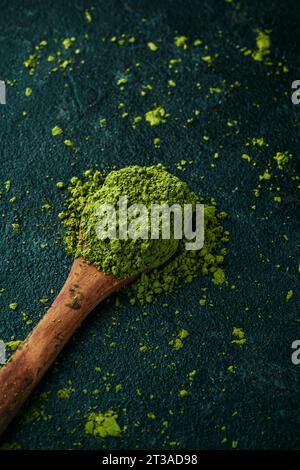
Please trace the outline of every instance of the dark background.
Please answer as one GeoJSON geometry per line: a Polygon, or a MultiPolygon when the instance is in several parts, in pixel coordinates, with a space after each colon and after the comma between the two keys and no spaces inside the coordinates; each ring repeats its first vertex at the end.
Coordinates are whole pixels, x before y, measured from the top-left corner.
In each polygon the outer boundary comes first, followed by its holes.
{"type": "Polygon", "coordinates": [[[7,88],[7,104],[0,107],[0,184],[3,192],[5,180],[11,180],[11,190],[0,199],[0,287],[5,289],[0,298],[0,337],[5,341],[24,339],[55,297],[68,273],[72,260],[64,253],[63,230],[56,215],[63,209],[63,193],[55,187],[57,181],[65,181],[89,168],[161,162],[208,198],[216,197],[219,207],[231,216],[226,226],[231,233],[225,267],[229,286],[215,287],[209,279],[201,277],[171,295],[158,297],[155,305],[131,306],[126,296],[121,296],[121,306],[115,306],[115,297],[95,310],[61,355],[23,411],[2,438],[3,447],[20,447],[24,449],[120,449],[233,448],[264,448],[300,448],[299,368],[291,363],[291,343],[300,337],[299,312],[299,181],[294,179],[299,172],[298,144],[300,108],[291,104],[291,82],[300,78],[299,65],[300,13],[296,1],[166,1],[30,1],[0,0],[0,79],[17,81],[7,88]],[[87,413],[116,410],[119,424],[127,429],[121,438],[96,439],[84,433],[87,413]],[[272,29],[271,65],[254,61],[240,51],[241,46],[254,51],[257,29],[272,29]],[[153,108],[155,104],[163,106],[172,115],[167,123],[153,129],[144,121],[133,130],[129,120],[153,108]],[[74,61],[73,69],[49,74],[55,64],[47,62],[47,57],[59,50],[74,61]],[[30,76],[23,63],[41,40],[47,40],[34,75],[30,76]],[[174,46],[175,35],[187,35],[190,43],[200,37],[209,51],[191,46],[185,51],[174,46]],[[182,350],[176,351],[167,344],[183,327],[191,333],[182,350]],[[289,151],[293,156],[283,171],[279,171],[273,158],[277,151],[289,151]],[[242,346],[231,343],[233,326],[243,328],[248,342],[242,346]],[[263,181],[260,198],[253,196],[259,177],[269,165],[273,181],[263,181]],[[122,34],[136,37],[136,44],[119,46],[109,40],[122,34]],[[255,137],[264,137],[269,147],[244,146],[255,137]],[[75,389],[68,399],[59,399],[56,391],[67,386],[75,389]],[[66,52],[61,41],[72,36],[76,37],[75,46],[66,52]],[[185,172],[177,170],[176,165],[181,159],[192,160],[185,172]],[[140,96],[141,86],[151,82],[153,89],[145,98],[140,96]],[[196,108],[202,112],[192,126],[185,123],[196,108]],[[210,66],[200,59],[207,54],[220,54],[210,66]],[[115,84],[124,74],[129,78],[122,93],[115,84]],[[75,153],[63,144],[63,138],[70,138],[79,150],[75,153]],[[51,130],[56,124],[63,128],[64,136],[52,137],[51,130]],[[169,59],[182,57],[182,63],[172,69],[168,68],[169,59]],[[207,304],[199,306],[202,287],[207,287],[207,304]],[[123,101],[130,118],[122,118],[118,105],[123,101]],[[160,49],[154,54],[146,46],[148,41],[154,41],[160,49]],[[14,221],[21,224],[21,234],[16,234],[10,226],[14,221]],[[174,79],[177,85],[168,96],[168,79],[174,79]],[[256,166],[240,158],[243,153],[251,155],[256,166]],[[154,149],[153,137],[161,137],[161,149],[154,149]],[[191,393],[183,399],[178,396],[179,389],[188,389],[191,393]],[[198,372],[190,386],[187,376],[193,369],[198,372]],[[94,21],[87,23],[83,12],[88,8],[94,21]],[[149,352],[143,354],[139,350],[141,343],[150,346],[149,352]],[[223,93],[209,93],[209,87],[221,87],[223,93]],[[11,301],[20,304],[16,312],[9,309],[11,301]],[[293,299],[286,301],[287,290],[294,290],[293,299]],[[106,127],[99,126],[100,117],[107,117],[106,127]],[[282,73],[281,61],[289,67],[289,73],[282,73]],[[228,128],[227,120],[237,120],[238,124],[228,128]],[[29,98],[23,93],[28,86],[33,90],[29,98]],[[275,203],[273,197],[281,194],[282,204],[275,203]],[[115,392],[115,384],[123,384],[122,392],[115,392]],[[25,324],[23,311],[34,323],[25,324]],[[45,202],[51,204],[51,210],[40,209],[45,202]],[[237,367],[234,375],[227,370],[229,365],[237,367]],[[16,204],[8,202],[11,196],[17,196],[16,204]],[[147,413],[155,413],[155,419],[148,419],[147,413]],[[238,80],[240,87],[230,87],[238,80]],[[48,298],[46,305],[38,300],[48,298]],[[212,158],[219,151],[220,159],[212,158]]]}

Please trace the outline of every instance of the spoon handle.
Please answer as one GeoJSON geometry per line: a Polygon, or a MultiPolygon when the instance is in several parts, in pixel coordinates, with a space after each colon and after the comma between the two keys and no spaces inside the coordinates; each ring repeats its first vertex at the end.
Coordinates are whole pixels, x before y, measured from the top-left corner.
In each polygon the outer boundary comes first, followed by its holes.
{"type": "Polygon", "coordinates": [[[79,257],[74,262],[66,282],[50,308],[21,346],[17,350],[7,364],[0,369],[0,434],[3,432],[56,358],[67,342],[93,308],[112,293],[131,280],[119,280],[113,276],[106,275],[91,265],[87,264],[83,258],[79,257]]]}

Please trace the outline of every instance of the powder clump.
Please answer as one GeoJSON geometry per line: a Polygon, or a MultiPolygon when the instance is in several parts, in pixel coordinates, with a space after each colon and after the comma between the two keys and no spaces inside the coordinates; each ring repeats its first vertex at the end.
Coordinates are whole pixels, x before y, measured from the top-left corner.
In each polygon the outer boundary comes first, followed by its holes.
{"type": "Polygon", "coordinates": [[[119,437],[122,431],[117,421],[118,415],[114,411],[110,410],[104,413],[89,413],[85,426],[85,430],[86,434],[92,435],[94,437],[106,438],[109,437],[119,437]]]}
{"type": "Polygon", "coordinates": [[[145,118],[148,123],[149,123],[151,127],[158,126],[166,122],[166,118],[170,117],[169,116],[163,107],[159,106],[159,107],[149,111],[145,114],[145,118]]]}
{"type": "Polygon", "coordinates": [[[259,31],[256,40],[257,50],[253,52],[252,56],[254,60],[261,62],[270,55],[271,40],[270,38],[269,31],[259,31]]]}

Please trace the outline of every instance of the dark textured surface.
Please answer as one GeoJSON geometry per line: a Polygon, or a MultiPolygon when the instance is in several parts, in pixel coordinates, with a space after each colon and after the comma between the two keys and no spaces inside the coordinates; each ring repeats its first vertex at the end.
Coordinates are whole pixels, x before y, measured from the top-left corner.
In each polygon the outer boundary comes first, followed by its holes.
{"type": "Polygon", "coordinates": [[[193,189],[217,198],[219,207],[231,215],[227,224],[231,237],[225,268],[230,285],[219,287],[200,277],[174,294],[157,298],[157,304],[145,307],[133,306],[122,296],[120,307],[115,308],[114,299],[96,309],[70,343],[27,404],[24,415],[15,420],[3,438],[2,443],[18,445],[26,449],[105,448],[231,448],[237,440],[239,448],[299,448],[299,368],[291,363],[291,342],[300,337],[299,314],[299,193],[294,175],[299,174],[298,149],[300,110],[290,102],[290,83],[298,78],[300,27],[297,1],[243,1],[230,4],[223,1],[94,1],[91,24],[85,20],[84,11],[92,5],[78,0],[59,2],[2,0],[0,8],[0,79],[17,81],[7,92],[7,105],[0,107],[0,180],[2,191],[6,180],[11,180],[11,191],[0,200],[0,287],[5,289],[0,298],[0,339],[24,339],[33,326],[24,323],[23,310],[36,324],[46,308],[38,299],[53,300],[68,273],[72,261],[64,252],[61,227],[56,216],[63,206],[63,198],[56,186],[57,180],[66,182],[89,167],[162,162],[188,182],[193,189]],[[92,407],[97,411],[116,410],[119,424],[128,428],[121,438],[102,440],[84,435],[84,422],[92,407]],[[291,71],[276,75],[277,66],[268,66],[243,55],[235,45],[255,49],[256,29],[272,29],[271,61],[276,65],[282,58],[291,71]],[[142,115],[156,104],[164,106],[172,116],[165,125],[152,130],[144,121],[133,130],[129,120],[120,118],[119,102],[123,102],[130,117],[142,115]],[[48,56],[61,48],[61,40],[74,35],[81,53],[75,56],[73,49],[62,53],[75,60],[74,71],[48,73],[54,65],[46,61],[48,56]],[[178,32],[193,40],[200,38],[209,46],[209,54],[220,53],[210,67],[200,59],[206,53],[203,48],[178,49],[173,43],[178,32]],[[48,41],[34,75],[30,76],[22,63],[43,38],[48,41]],[[182,327],[191,332],[182,350],[176,352],[167,344],[182,327]],[[53,137],[50,130],[59,124],[78,148],[77,154],[65,146],[61,137],[53,137]],[[294,156],[281,173],[273,158],[277,151],[290,151],[294,156]],[[270,162],[273,181],[262,181],[261,197],[255,198],[252,191],[270,162]],[[123,33],[136,36],[136,44],[119,46],[110,42],[110,38],[123,33]],[[248,342],[242,346],[231,343],[233,326],[243,328],[248,342]],[[253,137],[264,137],[269,147],[244,147],[253,137]],[[57,390],[71,386],[75,391],[65,400],[57,398],[57,390]],[[115,84],[128,68],[128,83],[122,93],[115,84]],[[175,163],[182,159],[193,160],[185,172],[176,171],[175,163]],[[184,125],[195,109],[202,111],[199,119],[191,126],[184,125]],[[153,89],[145,98],[139,95],[141,85],[153,84],[153,89]],[[207,287],[207,306],[200,306],[201,287],[207,287]],[[152,40],[160,47],[157,53],[151,53],[145,44],[152,40]],[[173,69],[168,68],[169,59],[180,57],[183,61],[173,69]],[[168,95],[167,79],[176,80],[177,87],[168,95]],[[255,167],[240,157],[244,152],[254,157],[255,167]],[[22,225],[21,235],[10,228],[15,219],[22,225]],[[161,149],[154,149],[153,137],[161,137],[161,149]],[[179,389],[190,389],[189,397],[179,398],[179,389]],[[209,87],[222,87],[223,93],[209,94],[209,87]],[[187,373],[198,370],[190,387],[187,373]],[[140,343],[151,347],[144,355],[139,350],[140,343]],[[15,312],[7,307],[12,301],[20,305],[15,312]],[[100,116],[108,118],[106,127],[99,126],[100,116]],[[32,97],[24,96],[25,87],[33,88],[32,97]],[[272,196],[282,195],[282,204],[276,204],[272,196]],[[228,127],[227,120],[238,120],[238,126],[228,127]],[[286,302],[288,290],[294,290],[294,298],[286,302]],[[47,202],[53,206],[48,212],[40,208],[47,202]],[[123,384],[122,392],[115,393],[115,384],[123,384]],[[230,365],[237,366],[234,374],[227,372],[230,365]],[[242,84],[237,88],[229,88],[236,80],[242,84]],[[7,202],[14,195],[18,198],[15,204],[7,202]],[[221,153],[218,161],[213,158],[214,152],[221,153]],[[170,424],[166,430],[162,424],[165,419],[170,424]],[[281,189],[269,191],[270,184],[281,189]],[[152,411],[156,419],[146,417],[152,411]],[[42,392],[50,392],[46,400],[42,392]]]}

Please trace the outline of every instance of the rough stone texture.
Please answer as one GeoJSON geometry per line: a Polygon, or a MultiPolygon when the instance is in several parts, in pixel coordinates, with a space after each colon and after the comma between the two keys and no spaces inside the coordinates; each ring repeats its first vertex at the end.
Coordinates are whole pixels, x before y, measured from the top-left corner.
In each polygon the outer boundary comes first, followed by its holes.
{"type": "Polygon", "coordinates": [[[17,203],[9,203],[7,194],[0,201],[0,287],[5,289],[0,298],[0,339],[24,339],[33,326],[24,322],[21,311],[25,311],[35,324],[47,308],[39,299],[53,300],[68,273],[72,261],[64,252],[61,227],[56,216],[63,206],[63,197],[55,184],[94,166],[164,163],[171,170],[177,172],[174,164],[182,159],[195,161],[185,172],[178,172],[194,189],[217,198],[220,207],[231,215],[227,225],[231,233],[230,251],[225,264],[230,286],[220,288],[201,278],[148,307],[131,306],[126,298],[121,296],[121,307],[115,307],[114,299],[96,309],[75,336],[28,403],[24,413],[37,406],[39,413],[17,418],[1,441],[7,444],[16,443],[25,449],[118,448],[232,448],[232,441],[238,441],[238,448],[299,448],[299,368],[291,363],[291,343],[299,337],[299,194],[291,177],[299,172],[298,142],[299,110],[290,100],[291,81],[298,79],[300,27],[297,3],[293,1],[240,1],[240,9],[222,0],[192,1],[95,1],[92,24],[85,21],[84,10],[90,6],[81,0],[58,2],[2,0],[0,22],[0,79],[17,81],[16,86],[7,86],[7,104],[0,107],[0,173],[1,191],[7,179],[13,183],[8,197],[17,196],[17,203]],[[122,438],[95,439],[84,434],[85,417],[95,407],[96,412],[112,409],[118,413],[119,425],[128,427],[122,438]],[[255,49],[256,29],[272,28],[271,60],[277,63],[283,57],[291,72],[275,75],[272,68],[244,56],[234,45],[255,49]],[[61,40],[76,36],[76,47],[81,49],[73,70],[49,75],[52,65],[46,58],[61,47],[61,40]],[[131,116],[142,115],[156,104],[163,106],[172,115],[166,124],[152,130],[145,121],[133,129],[117,108],[121,100],[131,116]],[[177,32],[193,39],[201,38],[212,53],[219,52],[219,56],[210,67],[200,59],[204,49],[189,48],[187,52],[175,47],[173,39],[177,32]],[[272,192],[264,188],[259,199],[251,192],[270,161],[275,185],[281,187],[282,204],[274,204],[272,192]],[[43,39],[48,41],[34,76],[29,76],[23,64],[34,47],[43,39]],[[294,156],[280,176],[272,159],[277,151],[290,151],[294,156]],[[183,327],[190,332],[182,350],[176,351],[167,344],[183,327]],[[108,39],[123,33],[136,36],[136,44],[119,47],[108,39]],[[248,342],[243,347],[231,343],[234,326],[243,328],[248,342]],[[254,137],[264,137],[269,147],[244,147],[245,142],[254,137]],[[229,93],[209,94],[209,87],[229,88],[237,80],[242,85],[229,93]],[[183,57],[178,74],[166,67],[170,58],[183,57]],[[202,112],[194,126],[182,126],[196,108],[202,112]],[[128,81],[122,93],[115,84],[129,66],[128,81]],[[75,389],[68,399],[59,399],[56,391],[67,386],[75,389]],[[145,99],[138,96],[141,86],[152,82],[153,90],[145,99]],[[52,137],[51,130],[56,124],[64,128],[64,137],[52,137]],[[77,154],[63,144],[63,138],[70,138],[78,148],[77,154]],[[257,162],[256,168],[240,157],[244,153],[252,154],[257,162]],[[206,306],[200,306],[201,287],[208,287],[206,306]],[[168,97],[167,79],[175,79],[177,86],[168,97]],[[155,54],[145,46],[148,41],[154,41],[160,49],[155,54]],[[226,125],[228,119],[237,119],[239,133],[226,125]],[[11,227],[15,217],[21,226],[21,234],[16,234],[11,227]],[[198,371],[190,388],[187,374],[194,369],[198,371]],[[182,399],[178,395],[179,389],[190,389],[190,394],[182,399]],[[155,149],[153,137],[161,137],[161,149],[155,149]],[[295,294],[288,303],[284,297],[291,288],[295,294]],[[147,354],[139,351],[141,343],[151,347],[147,354]],[[107,126],[99,127],[99,117],[107,117],[107,126]],[[41,210],[41,205],[49,202],[53,207],[50,211],[41,210]],[[12,301],[20,305],[15,312],[7,307],[12,301]],[[226,371],[229,365],[236,365],[236,374],[226,371]],[[122,392],[115,393],[115,384],[123,384],[122,392]],[[33,90],[29,98],[23,93],[28,86],[33,90]],[[146,416],[151,411],[157,418],[152,420],[146,416]],[[212,157],[215,151],[221,154],[217,161],[212,157]],[[40,393],[50,391],[47,401],[40,393]],[[164,420],[170,423],[162,434],[164,420]],[[202,135],[209,135],[209,142],[203,141],[202,135]],[[49,243],[46,249],[39,248],[42,243],[49,243]],[[105,384],[111,384],[111,391],[106,391],[105,384]],[[201,82],[201,91],[194,85],[201,82]],[[140,61],[141,69],[133,66],[140,61]]]}

